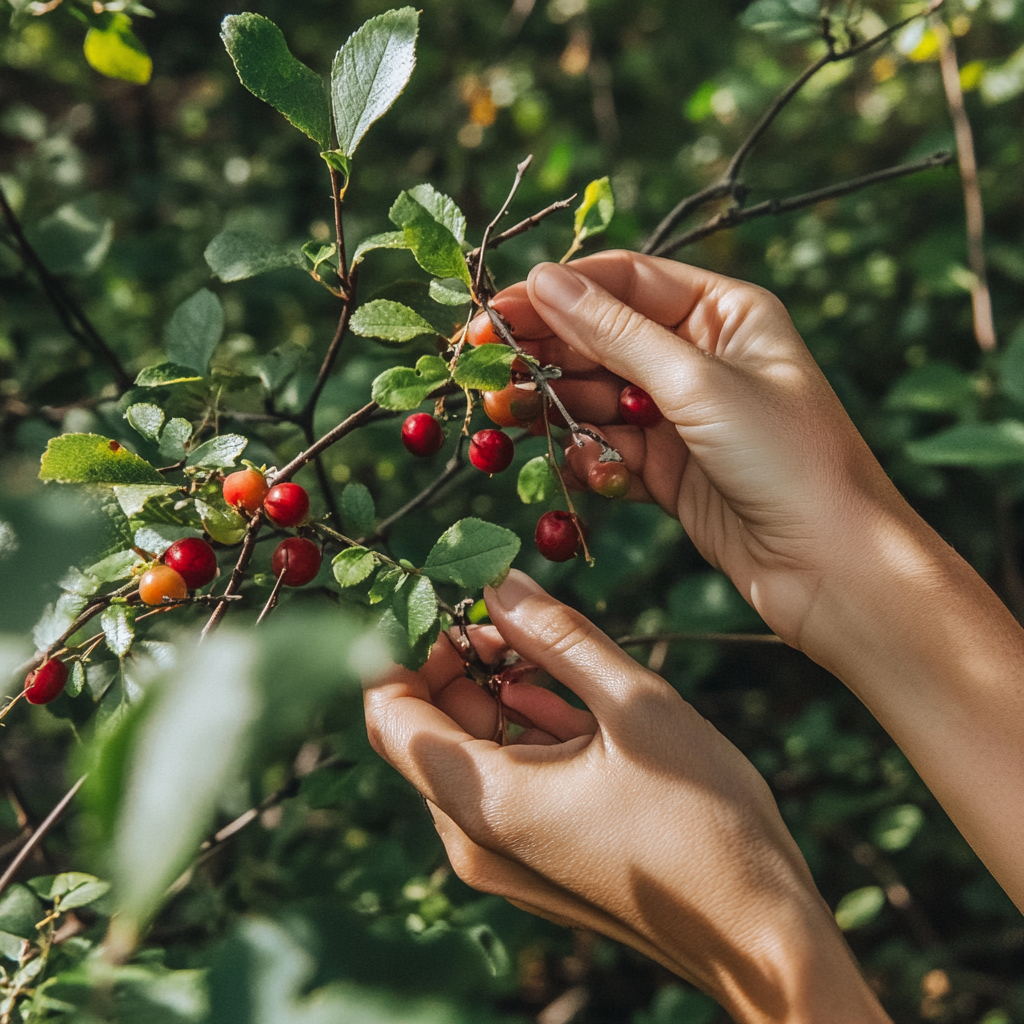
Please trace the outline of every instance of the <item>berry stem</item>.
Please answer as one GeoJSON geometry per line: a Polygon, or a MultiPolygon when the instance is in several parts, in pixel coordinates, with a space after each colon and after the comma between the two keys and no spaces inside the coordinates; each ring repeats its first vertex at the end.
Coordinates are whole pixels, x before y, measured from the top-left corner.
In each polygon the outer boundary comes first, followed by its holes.
{"type": "Polygon", "coordinates": [[[280,589],[282,588],[286,570],[283,569],[278,575],[275,584],[269,597],[265,605],[257,619],[255,624],[259,625],[270,612],[277,606],[280,589]]]}
{"type": "Polygon", "coordinates": [[[260,508],[250,519],[240,554],[232,571],[228,584],[215,607],[200,636],[200,643],[216,628],[226,612],[230,600],[239,590],[255,549],[257,537],[262,524],[263,512],[260,508]]]}
{"type": "Polygon", "coordinates": [[[543,414],[548,447],[548,454],[549,462],[558,479],[564,495],[568,510],[573,517],[573,521],[580,539],[584,556],[589,565],[593,566],[594,560],[588,549],[584,533],[579,523],[579,518],[576,512],[562,473],[555,456],[554,446],[550,426],[547,403],[545,402],[543,414]]]}

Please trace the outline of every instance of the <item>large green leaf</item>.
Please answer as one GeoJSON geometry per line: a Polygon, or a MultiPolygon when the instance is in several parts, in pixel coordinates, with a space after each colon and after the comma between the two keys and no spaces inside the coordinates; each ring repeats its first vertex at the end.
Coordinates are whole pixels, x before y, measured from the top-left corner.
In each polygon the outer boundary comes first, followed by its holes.
{"type": "Polygon", "coordinates": [[[474,348],[464,349],[456,365],[453,378],[460,386],[485,391],[499,391],[508,386],[511,380],[511,366],[516,357],[515,351],[503,344],[487,344],[474,348]]]}
{"type": "Polygon", "coordinates": [[[978,469],[994,469],[1024,463],[1024,424],[1016,420],[1004,420],[996,423],[961,423],[922,440],[912,442],[907,445],[907,454],[913,461],[926,465],[937,465],[967,467],[978,469]]]}
{"type": "Polygon", "coordinates": [[[369,126],[386,112],[404,89],[415,65],[415,46],[418,28],[418,13],[412,6],[386,12],[369,20],[352,34],[336,55],[331,71],[331,91],[338,148],[345,157],[351,157],[369,126]]]}
{"type": "Polygon", "coordinates": [[[246,231],[226,229],[212,239],[204,253],[204,258],[212,271],[222,282],[233,282],[249,278],[272,270],[290,267],[306,270],[305,258],[301,252],[292,247],[276,244],[259,235],[246,231]]]}
{"type": "Polygon", "coordinates": [[[131,30],[132,21],[126,13],[117,12],[101,14],[99,24],[90,28],[84,41],[83,50],[87,63],[103,75],[137,84],[145,84],[149,82],[152,72],[152,60],[144,46],[131,30]]]}
{"type": "Polygon", "coordinates": [[[400,303],[383,299],[376,299],[361,305],[352,316],[349,328],[357,335],[377,338],[397,342],[403,342],[425,335],[438,333],[437,329],[412,309],[400,303]]]}
{"type": "Polygon", "coordinates": [[[475,590],[504,579],[520,547],[520,540],[513,532],[503,527],[474,518],[466,518],[456,523],[445,532],[431,550],[422,569],[423,574],[438,583],[453,583],[470,590],[475,590]]]}
{"type": "Polygon", "coordinates": [[[116,441],[99,435],[98,434],[64,434],[50,440],[41,460],[40,479],[48,481],[113,485],[118,484],[164,484],[164,480],[154,467],[116,441]]]}
{"type": "Polygon", "coordinates": [[[413,190],[402,192],[389,211],[389,218],[404,231],[406,242],[416,260],[423,269],[440,278],[454,278],[463,281],[468,286],[471,280],[462,250],[459,233],[464,231],[464,219],[452,201],[429,187],[418,186],[413,190]]]}
{"type": "Polygon", "coordinates": [[[448,365],[438,356],[423,356],[417,361],[415,369],[407,367],[394,367],[384,372],[375,379],[372,386],[372,397],[382,408],[399,411],[411,409],[419,405],[436,389],[449,378],[448,365]]]}
{"type": "Polygon", "coordinates": [[[149,501],[169,496],[176,493],[181,495],[181,488],[174,485],[138,484],[134,485],[117,485],[113,488],[115,496],[122,510],[126,516],[130,517],[139,515],[149,501]]]}
{"type": "Polygon", "coordinates": [[[411,645],[415,646],[420,640],[430,634],[429,638],[432,642],[436,637],[436,630],[432,630],[438,619],[438,607],[436,593],[430,579],[423,575],[410,574],[393,595],[391,606],[396,618],[406,631],[411,645]]]}
{"type": "Polygon", "coordinates": [[[206,376],[210,359],[222,335],[224,324],[224,312],[219,298],[207,289],[201,289],[178,306],[165,328],[164,336],[166,353],[170,362],[193,369],[202,376],[206,376]]]}
{"type": "Polygon", "coordinates": [[[260,15],[247,12],[226,17],[222,23],[221,36],[242,83],[249,91],[276,109],[291,123],[318,144],[321,150],[330,148],[330,105],[327,90],[322,78],[292,55],[280,30],[272,21],[260,15]]]}
{"type": "Polygon", "coordinates": [[[429,289],[429,294],[432,299],[440,304],[452,306],[459,306],[468,304],[472,297],[465,282],[457,278],[448,278],[446,279],[435,279],[430,282],[429,289]]]}

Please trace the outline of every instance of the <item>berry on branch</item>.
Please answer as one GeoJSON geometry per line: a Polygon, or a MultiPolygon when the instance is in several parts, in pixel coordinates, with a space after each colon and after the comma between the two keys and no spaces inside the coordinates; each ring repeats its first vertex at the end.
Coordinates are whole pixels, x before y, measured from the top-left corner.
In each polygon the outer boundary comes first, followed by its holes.
{"type": "Polygon", "coordinates": [[[39,705],[46,704],[55,699],[63,690],[68,677],[68,668],[64,662],[55,658],[46,661],[40,666],[27,675],[24,688],[26,700],[32,704],[39,705]]]}
{"type": "Polygon", "coordinates": [[[543,399],[540,393],[533,389],[520,388],[515,383],[511,383],[500,391],[487,391],[483,393],[483,404],[485,412],[490,419],[499,426],[506,427],[525,426],[531,421],[540,416],[543,410],[543,399]]]}
{"type": "Polygon", "coordinates": [[[263,506],[271,520],[277,525],[283,527],[295,527],[304,520],[309,510],[309,499],[307,491],[299,485],[285,481],[272,487],[264,499],[263,506]]]}
{"type": "Polygon", "coordinates": [[[609,498],[623,498],[629,489],[629,472],[621,462],[597,462],[590,469],[587,479],[588,486],[597,493],[609,498]]]}
{"type": "Polygon", "coordinates": [[[139,596],[143,603],[150,605],[162,605],[165,599],[185,599],[188,595],[188,587],[184,578],[177,570],[168,565],[159,564],[146,571],[139,580],[139,596]]]}
{"type": "Polygon", "coordinates": [[[401,437],[404,447],[415,456],[425,458],[435,454],[444,444],[444,434],[440,424],[435,417],[427,413],[420,412],[411,414],[404,422],[401,431],[401,437]]]}
{"type": "Polygon", "coordinates": [[[204,586],[217,575],[217,559],[213,548],[204,540],[197,538],[186,538],[175,542],[167,549],[163,556],[163,563],[180,573],[189,589],[194,590],[204,586]]]}
{"type": "Polygon", "coordinates": [[[223,496],[227,504],[252,513],[261,508],[269,490],[269,486],[263,474],[253,469],[245,469],[230,474],[225,478],[223,486],[223,496]]]}
{"type": "Polygon", "coordinates": [[[303,586],[315,578],[319,571],[322,558],[320,548],[310,539],[299,537],[289,537],[282,541],[275,550],[272,557],[272,572],[275,577],[282,577],[283,585],[291,587],[303,586]]]}
{"type": "Polygon", "coordinates": [[[535,544],[544,558],[556,562],[564,562],[574,557],[579,549],[582,538],[577,518],[574,514],[560,510],[545,512],[538,521],[535,531],[535,544]]]}
{"type": "Polygon", "coordinates": [[[508,468],[514,458],[515,448],[512,439],[502,431],[493,429],[483,429],[474,434],[470,441],[469,457],[472,464],[481,471],[490,474],[501,472],[508,468]]]}
{"type": "Polygon", "coordinates": [[[484,344],[499,343],[503,341],[496,332],[488,314],[484,311],[478,314],[469,324],[466,331],[466,340],[472,346],[477,347],[484,344]]]}

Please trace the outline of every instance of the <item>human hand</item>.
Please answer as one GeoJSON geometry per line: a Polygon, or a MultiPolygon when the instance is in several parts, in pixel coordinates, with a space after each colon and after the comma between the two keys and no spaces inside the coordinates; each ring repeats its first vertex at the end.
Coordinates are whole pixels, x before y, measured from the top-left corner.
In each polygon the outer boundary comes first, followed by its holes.
{"type": "Polygon", "coordinates": [[[474,629],[474,647],[491,664],[509,647],[574,690],[591,709],[583,712],[529,681],[505,684],[501,701],[525,730],[512,746],[493,743],[498,713],[494,698],[465,676],[462,658],[442,637],[420,672],[397,668],[365,691],[370,742],[426,796],[454,868],[467,883],[553,920],[602,932],[639,949],[717,998],[738,1021],[887,1020],[860,976],[765,783],[747,760],[664,681],[640,666],[577,612],[551,598],[523,574],[514,570],[500,588],[485,592],[493,626],[474,629]]]}

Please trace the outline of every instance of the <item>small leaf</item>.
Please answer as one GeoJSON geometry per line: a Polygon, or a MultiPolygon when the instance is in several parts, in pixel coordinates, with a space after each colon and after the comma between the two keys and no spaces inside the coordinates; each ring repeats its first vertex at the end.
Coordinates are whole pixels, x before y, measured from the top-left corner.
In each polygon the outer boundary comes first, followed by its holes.
{"type": "Polygon", "coordinates": [[[749,29],[774,36],[783,41],[793,41],[812,37],[820,32],[821,9],[819,0],[756,0],[740,16],[740,24],[749,29]]]}
{"type": "Polygon", "coordinates": [[[125,413],[125,418],[138,433],[148,440],[155,441],[159,438],[160,430],[164,422],[165,414],[158,406],[148,403],[137,403],[130,406],[125,413]]]}
{"type": "Polygon", "coordinates": [[[204,528],[211,538],[219,543],[232,546],[240,542],[245,535],[247,526],[246,521],[232,509],[225,505],[223,509],[197,498],[195,502],[196,510],[200,516],[204,528]]]}
{"type": "Polygon", "coordinates": [[[353,267],[361,261],[366,252],[376,249],[384,248],[389,249],[405,249],[409,247],[403,230],[395,232],[386,232],[373,235],[362,240],[357,247],[352,258],[353,267]]]}
{"type": "Polygon", "coordinates": [[[134,550],[126,549],[111,554],[86,568],[85,572],[101,583],[109,583],[129,578],[135,565],[141,561],[140,557],[134,550]]]}
{"type": "Polygon", "coordinates": [[[438,583],[454,583],[467,589],[474,590],[503,579],[520,548],[520,539],[511,530],[474,518],[466,518],[456,523],[446,531],[433,547],[422,569],[422,573],[438,583]]]}
{"type": "Polygon", "coordinates": [[[448,205],[458,214],[457,208],[451,200],[431,189],[428,194],[422,186],[418,186],[420,196],[430,208],[419,201],[413,190],[401,193],[389,212],[391,221],[403,229],[406,241],[416,260],[423,269],[439,278],[457,278],[469,286],[471,281],[458,236],[446,222],[455,221],[455,226],[460,227],[448,205]]]}
{"type": "Polygon", "coordinates": [[[432,646],[436,638],[436,632],[430,631],[425,633],[415,642],[411,641],[407,630],[397,609],[391,605],[384,610],[377,627],[384,639],[393,661],[411,670],[416,670],[426,663],[432,646]]]}
{"type": "Polygon", "coordinates": [[[443,305],[456,306],[468,304],[472,297],[464,281],[457,278],[433,279],[429,286],[429,295],[435,301],[443,305]]]}
{"type": "Polygon", "coordinates": [[[15,882],[8,887],[0,898],[0,930],[30,940],[38,938],[38,932],[35,926],[45,915],[44,908],[38,897],[25,885],[15,882]]]}
{"type": "Polygon", "coordinates": [[[368,600],[371,605],[377,604],[390,597],[403,579],[405,575],[401,569],[395,568],[387,568],[380,572],[371,587],[368,596],[368,600]]]}
{"type": "Polygon", "coordinates": [[[272,21],[260,15],[247,12],[226,17],[222,23],[221,37],[243,85],[256,96],[271,105],[291,123],[315,142],[321,150],[329,148],[331,140],[329,96],[322,78],[292,55],[280,30],[272,21]]]}
{"type": "Polygon", "coordinates": [[[65,694],[70,698],[76,698],[82,691],[85,684],[85,671],[81,661],[76,661],[71,664],[71,669],[68,681],[65,686],[65,694]]]}
{"type": "MultiPolygon", "coordinates": [[[[395,592],[391,607],[397,620],[407,632],[411,645],[415,646],[420,639],[429,634],[437,621],[438,611],[437,597],[432,582],[425,576],[410,574],[404,586],[395,592]]],[[[431,641],[436,638],[436,631],[430,637],[431,641]]]]}
{"type": "Polygon", "coordinates": [[[909,457],[920,464],[968,467],[976,469],[996,469],[1024,463],[1024,424],[1016,420],[1004,420],[997,423],[960,423],[927,438],[909,443],[906,448],[909,457]]]}
{"type": "Polygon", "coordinates": [[[134,628],[135,610],[124,604],[115,604],[107,607],[103,612],[100,619],[101,628],[105,634],[105,641],[109,650],[119,658],[123,658],[129,651],[134,638],[134,628]]]}
{"type": "Polygon", "coordinates": [[[181,494],[181,488],[173,485],[141,484],[143,485],[117,485],[113,487],[114,494],[124,514],[129,517],[137,516],[142,512],[147,502],[155,498],[166,497],[172,494],[181,494]]]}
{"type": "Polygon", "coordinates": [[[138,375],[134,383],[141,387],[156,387],[174,384],[198,381],[204,379],[189,368],[168,362],[164,362],[143,369],[138,375]]]}
{"type": "Polygon", "coordinates": [[[372,397],[382,408],[399,411],[415,408],[449,378],[448,366],[439,356],[422,356],[417,362],[415,369],[404,367],[394,367],[384,372],[375,379],[372,386],[372,397]]]}
{"type": "Polygon", "coordinates": [[[160,438],[159,449],[160,454],[172,462],[178,462],[186,457],[186,446],[192,435],[192,426],[189,421],[179,417],[175,417],[170,420],[164,428],[160,438]]]}
{"type": "Polygon", "coordinates": [[[223,282],[233,282],[249,278],[273,270],[289,267],[307,270],[304,255],[292,247],[275,244],[262,236],[240,230],[226,229],[213,238],[204,251],[204,257],[212,272],[223,282]]]}
{"type": "Polygon", "coordinates": [[[840,900],[835,912],[835,919],[840,929],[846,931],[863,926],[873,921],[885,904],[885,893],[879,886],[867,886],[848,893],[840,900]]]}
{"type": "Polygon", "coordinates": [[[511,366],[516,357],[515,351],[503,344],[487,344],[474,348],[464,349],[460,356],[453,375],[455,382],[465,388],[470,388],[486,391],[498,391],[508,386],[511,380],[511,366]]]}
{"type": "Polygon", "coordinates": [[[368,534],[372,532],[376,515],[374,500],[368,488],[360,483],[349,483],[344,489],[341,496],[340,510],[346,527],[351,533],[357,536],[368,534]]]}
{"type": "Polygon", "coordinates": [[[62,898],[60,907],[63,912],[88,905],[95,902],[107,893],[111,887],[110,883],[87,875],[91,879],[75,886],[62,898]]]}
{"type": "Polygon", "coordinates": [[[40,479],[67,483],[114,484],[163,484],[164,480],[154,467],[116,441],[94,434],[64,434],[50,440],[41,460],[40,479]]]}
{"type": "MultiPolygon", "coordinates": [[[[439,192],[430,183],[423,183],[410,189],[404,194],[428,212],[431,218],[448,229],[460,244],[465,243],[466,218],[454,200],[444,194],[439,192]]],[[[400,208],[401,196],[394,206],[400,208]]],[[[412,211],[415,218],[419,212],[412,211]]]]}
{"type": "Polygon", "coordinates": [[[224,324],[224,314],[222,304],[216,295],[204,288],[197,292],[178,306],[165,328],[164,339],[168,361],[191,369],[203,376],[207,375],[210,359],[222,335],[224,324]]]}
{"type": "Polygon", "coordinates": [[[241,435],[231,434],[225,434],[216,437],[200,445],[190,453],[186,464],[187,468],[208,468],[212,469],[228,467],[233,467],[248,443],[248,439],[241,435]]]}
{"type": "Polygon", "coordinates": [[[609,178],[607,176],[591,182],[586,187],[583,200],[575,212],[574,229],[579,241],[600,233],[606,230],[614,214],[615,206],[609,178]]]}
{"type": "Polygon", "coordinates": [[[114,228],[113,220],[102,214],[97,196],[88,196],[75,202],[66,204],[38,223],[28,232],[29,238],[49,270],[58,275],[88,275],[97,270],[102,263],[113,240],[114,228]]]}
{"type": "Polygon", "coordinates": [[[339,585],[344,588],[351,587],[365,580],[374,570],[376,561],[371,551],[362,547],[351,547],[343,550],[333,559],[332,566],[334,576],[339,585]]]}
{"type": "Polygon", "coordinates": [[[526,504],[548,503],[558,496],[560,489],[559,478],[552,468],[547,454],[530,459],[520,470],[517,482],[517,491],[521,500],[526,504]]]}
{"type": "Polygon", "coordinates": [[[386,112],[404,89],[415,65],[415,46],[418,27],[418,14],[413,7],[389,11],[369,20],[352,34],[336,55],[331,71],[331,93],[338,147],[343,155],[351,157],[369,126],[386,112]]]}
{"type": "Polygon", "coordinates": [[[351,317],[349,328],[357,335],[384,339],[395,342],[403,342],[426,334],[434,335],[439,332],[415,311],[400,303],[388,300],[378,299],[366,303],[360,306],[351,317]]]}
{"type": "Polygon", "coordinates": [[[314,271],[319,272],[320,265],[327,261],[331,267],[336,267],[337,262],[334,258],[337,253],[337,243],[326,245],[314,242],[308,242],[302,246],[302,252],[313,265],[314,271]]]}
{"type": "Polygon", "coordinates": [[[91,27],[87,33],[83,46],[83,51],[88,64],[105,76],[138,84],[148,84],[152,73],[152,60],[144,46],[131,30],[131,20],[126,13],[105,14],[102,24],[91,27]]]}

